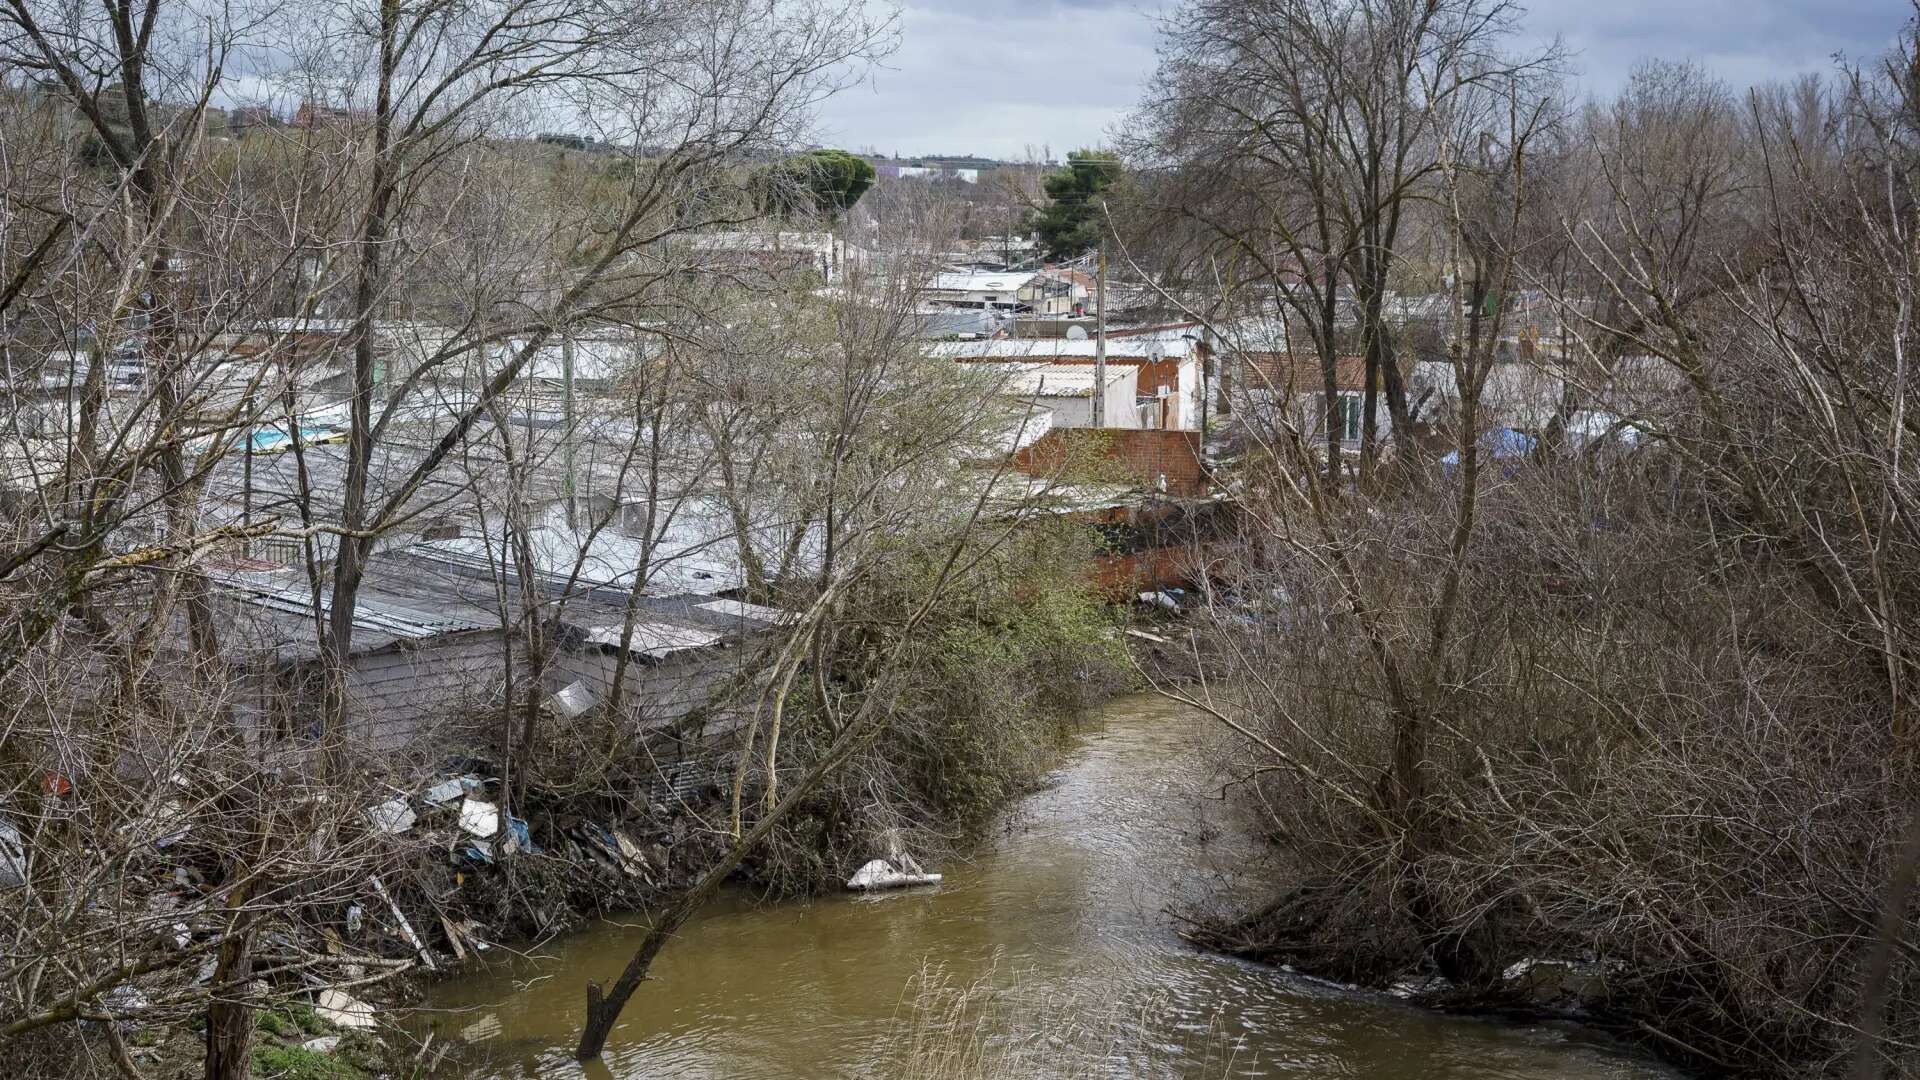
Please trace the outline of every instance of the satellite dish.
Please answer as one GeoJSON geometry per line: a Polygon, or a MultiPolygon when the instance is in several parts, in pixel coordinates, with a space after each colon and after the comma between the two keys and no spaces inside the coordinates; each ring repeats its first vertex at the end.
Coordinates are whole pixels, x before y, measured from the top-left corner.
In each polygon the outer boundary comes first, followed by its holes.
{"type": "Polygon", "coordinates": [[[1065,336],[1067,340],[1079,341],[1086,340],[1088,336],[1086,329],[1082,326],[1076,325],[1072,325],[1067,328],[1065,336]]]}

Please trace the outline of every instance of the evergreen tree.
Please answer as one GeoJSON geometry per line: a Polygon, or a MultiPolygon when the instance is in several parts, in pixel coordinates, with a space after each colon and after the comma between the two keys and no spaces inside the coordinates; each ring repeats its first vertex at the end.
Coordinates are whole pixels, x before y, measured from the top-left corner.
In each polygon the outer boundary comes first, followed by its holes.
{"type": "Polygon", "coordinates": [[[1066,168],[1049,174],[1042,182],[1050,203],[1032,215],[1031,227],[1037,232],[1047,260],[1058,261],[1075,258],[1094,248],[1099,242],[1102,223],[1098,196],[1118,178],[1122,168],[1118,155],[1109,151],[1082,150],[1069,153],[1066,168]]]}
{"type": "Polygon", "coordinates": [[[824,216],[838,215],[851,208],[874,185],[877,175],[871,163],[856,155],[840,149],[819,149],[795,156],[779,164],[772,183],[773,209],[782,213],[812,212],[824,216]]]}

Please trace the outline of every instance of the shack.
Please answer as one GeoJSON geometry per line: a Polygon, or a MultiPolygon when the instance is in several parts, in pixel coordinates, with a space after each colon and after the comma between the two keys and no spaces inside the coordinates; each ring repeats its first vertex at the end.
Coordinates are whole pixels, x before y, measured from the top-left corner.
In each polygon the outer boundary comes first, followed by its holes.
{"type": "MultiPolygon", "coordinates": [[[[541,682],[553,708],[574,716],[607,701],[627,623],[628,595],[537,579],[529,605],[518,581],[415,551],[375,556],[358,598],[346,681],[351,709],[349,743],[358,753],[440,756],[456,748],[484,744],[495,730],[510,671],[525,673],[524,631],[528,617],[547,620],[558,646],[541,682]]],[[[222,647],[242,689],[234,708],[254,740],[297,742],[317,738],[326,683],[316,630],[331,610],[331,589],[321,587],[317,600],[303,572],[262,561],[230,560],[211,571],[223,610],[222,647]]],[[[755,645],[783,624],[786,613],[700,594],[638,598],[623,680],[623,715],[639,730],[663,729],[703,709],[720,730],[732,714],[717,697],[752,677],[755,645]]]]}

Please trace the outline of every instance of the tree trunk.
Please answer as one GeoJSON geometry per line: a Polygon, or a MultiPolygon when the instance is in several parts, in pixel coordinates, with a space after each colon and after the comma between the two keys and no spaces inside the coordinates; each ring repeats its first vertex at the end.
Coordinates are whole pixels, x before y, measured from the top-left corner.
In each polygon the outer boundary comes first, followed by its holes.
{"type": "Polygon", "coordinates": [[[246,983],[251,978],[254,931],[252,915],[246,908],[251,890],[244,884],[235,889],[227,904],[232,913],[227,933],[221,945],[212,982],[214,989],[207,1013],[205,1080],[248,1080],[252,1070],[250,1053],[255,1025],[255,1009],[245,1001],[246,983]]]}
{"type": "MultiPolygon", "coordinates": [[[[389,230],[389,213],[396,183],[392,136],[394,116],[393,79],[398,62],[396,37],[401,8],[392,0],[383,0],[380,9],[380,54],[369,201],[359,245],[360,262],[355,283],[352,378],[348,451],[340,525],[352,532],[364,528],[373,436],[372,401],[375,388],[374,316],[382,281],[383,254],[389,230]]],[[[328,682],[323,720],[327,757],[336,760],[350,711],[345,679],[352,646],[354,614],[371,542],[356,536],[341,535],[336,555],[327,632],[320,648],[328,682]]]]}

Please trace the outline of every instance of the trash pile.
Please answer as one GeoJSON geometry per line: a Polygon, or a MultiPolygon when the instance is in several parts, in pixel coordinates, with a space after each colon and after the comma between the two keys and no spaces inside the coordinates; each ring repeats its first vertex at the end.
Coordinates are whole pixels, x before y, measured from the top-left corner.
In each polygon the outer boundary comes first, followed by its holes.
{"type": "MultiPolygon", "coordinates": [[[[460,960],[486,946],[481,935],[494,926],[503,938],[557,932],[592,914],[645,906],[666,883],[671,848],[686,832],[657,822],[593,821],[579,815],[555,813],[536,790],[527,795],[526,818],[503,810],[497,783],[482,762],[461,762],[478,768],[442,769],[422,791],[398,794],[363,811],[369,828],[417,850],[396,884],[395,918],[404,907],[441,932],[434,944],[460,960]],[[512,861],[511,887],[503,867],[512,861]]],[[[433,968],[422,949],[422,963],[433,968]]]]}

